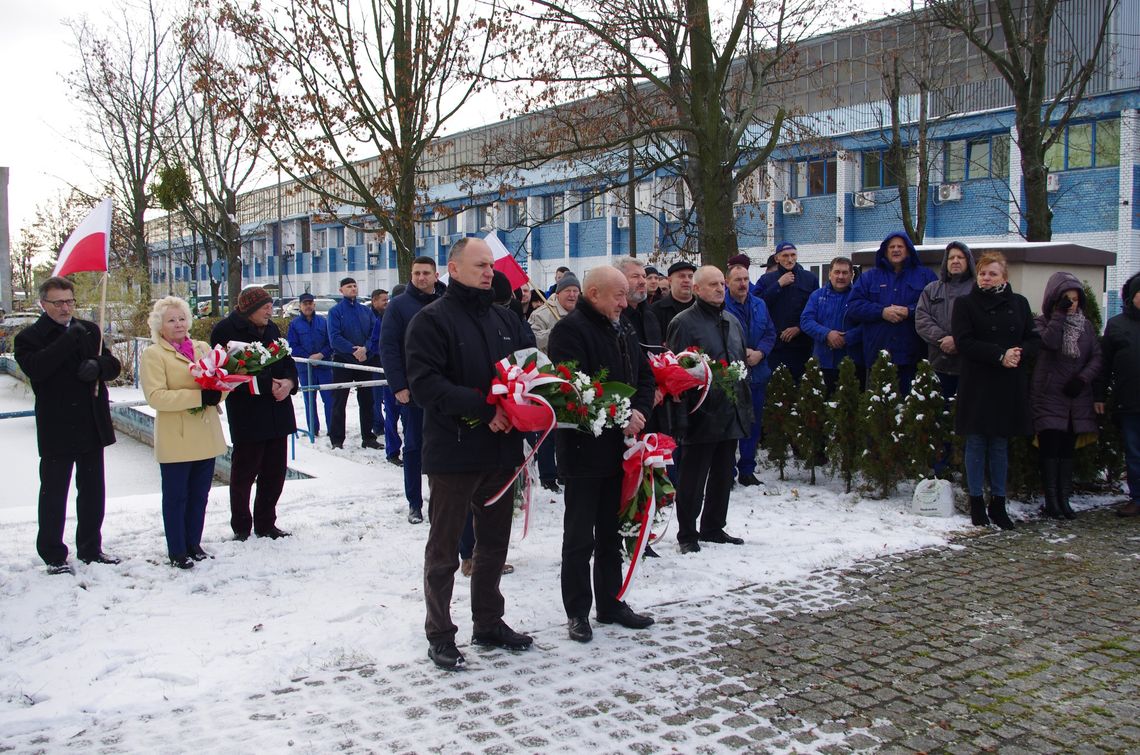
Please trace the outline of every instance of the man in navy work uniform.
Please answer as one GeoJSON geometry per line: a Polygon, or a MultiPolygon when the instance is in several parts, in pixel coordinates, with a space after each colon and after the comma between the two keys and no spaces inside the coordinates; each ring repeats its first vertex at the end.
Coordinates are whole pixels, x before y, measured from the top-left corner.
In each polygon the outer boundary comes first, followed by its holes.
{"type": "MultiPolygon", "coordinates": [[[[369,352],[368,344],[375,318],[369,306],[357,301],[358,285],[354,278],[346,277],[340,281],[340,292],[343,298],[330,311],[328,317],[328,329],[333,361],[350,365],[359,364],[376,367],[380,365],[379,355],[369,352]]],[[[373,395],[372,386],[356,388],[362,447],[376,449],[382,448],[372,430],[373,422],[373,395]]],[[[334,390],[334,407],[329,429],[330,440],[333,448],[343,448],[346,432],[346,411],[350,388],[334,390]]],[[[338,383],[376,379],[379,373],[353,370],[347,367],[333,369],[333,382],[338,383]]]]}
{"type": "MultiPolygon", "coordinates": [[[[328,326],[326,317],[316,314],[314,295],[306,292],[299,296],[300,315],[290,321],[286,336],[291,348],[293,357],[317,360],[328,360],[332,351],[328,336],[328,326]]],[[[325,366],[298,365],[298,372],[301,386],[332,384],[332,368],[325,366]]],[[[316,391],[304,391],[303,398],[307,420],[314,435],[319,435],[321,423],[316,403],[316,391]]],[[[320,395],[323,405],[327,429],[332,427],[334,397],[331,391],[321,390],[320,395]]]]}

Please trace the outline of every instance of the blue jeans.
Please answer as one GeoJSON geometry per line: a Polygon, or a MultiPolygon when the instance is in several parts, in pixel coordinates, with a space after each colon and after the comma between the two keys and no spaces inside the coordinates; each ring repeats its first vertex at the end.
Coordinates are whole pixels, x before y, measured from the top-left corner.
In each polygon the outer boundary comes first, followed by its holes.
{"type": "MultiPolygon", "coordinates": [[[[334,398],[332,391],[302,391],[308,427],[316,434],[320,433],[321,423],[316,406],[316,397],[319,392],[323,404],[326,428],[331,427],[334,398]]],[[[298,368],[298,374],[301,386],[328,384],[332,382],[332,369],[327,367],[312,367],[302,363],[298,368]],[[311,368],[311,378],[309,373],[311,368]]]]}
{"type": "Polygon", "coordinates": [[[163,518],[168,554],[172,559],[188,556],[193,549],[200,548],[208,497],[215,465],[215,457],[203,460],[160,464],[163,518]]]}
{"type": "Polygon", "coordinates": [[[1125,455],[1128,485],[1130,498],[1133,502],[1140,503],[1140,414],[1134,413],[1121,413],[1118,417],[1125,455]]]}
{"type": "Polygon", "coordinates": [[[762,382],[751,384],[751,396],[754,414],[754,418],[749,435],[739,439],[739,459],[737,463],[738,476],[754,474],[756,466],[756,457],[757,449],[760,439],[764,404],[766,395],[767,379],[762,382]]]}
{"type": "Polygon", "coordinates": [[[1006,493],[1006,484],[1008,469],[1008,438],[1003,436],[989,436],[977,434],[967,434],[965,446],[965,463],[969,495],[976,497],[982,497],[986,472],[988,468],[991,495],[1004,497],[1006,493]]]}
{"type": "Polygon", "coordinates": [[[422,408],[410,404],[400,405],[400,417],[404,427],[404,461],[403,468],[406,499],[411,510],[422,510],[422,468],[421,453],[424,415],[422,408]]]}

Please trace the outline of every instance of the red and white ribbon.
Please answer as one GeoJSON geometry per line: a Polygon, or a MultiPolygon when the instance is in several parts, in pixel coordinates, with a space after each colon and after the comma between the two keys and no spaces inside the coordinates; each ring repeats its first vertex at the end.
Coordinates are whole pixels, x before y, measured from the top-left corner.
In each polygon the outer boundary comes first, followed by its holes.
{"type": "Polygon", "coordinates": [[[692,387],[700,387],[700,393],[697,403],[689,412],[691,414],[698,410],[707,397],[713,383],[713,374],[707,355],[693,349],[687,349],[679,353],[668,351],[658,354],[650,354],[649,359],[657,382],[665,393],[678,397],[680,393],[692,387]],[[696,363],[691,367],[686,367],[681,364],[681,359],[688,357],[696,363]]]}
{"type": "Polygon", "coordinates": [[[626,438],[628,448],[623,455],[622,505],[620,511],[624,512],[635,503],[638,489],[647,475],[650,486],[648,500],[635,546],[617,599],[622,601],[630,589],[636,572],[651,537],[657,506],[657,496],[654,469],[663,469],[673,464],[673,451],[677,445],[669,435],[654,433],[647,433],[636,439],[626,438]]]}
{"type": "Polygon", "coordinates": [[[224,366],[229,356],[226,349],[218,345],[196,362],[192,363],[189,368],[192,376],[199,385],[211,390],[234,390],[243,383],[247,385],[251,393],[255,395],[260,395],[256,381],[253,376],[247,375],[230,373],[224,366]]]}

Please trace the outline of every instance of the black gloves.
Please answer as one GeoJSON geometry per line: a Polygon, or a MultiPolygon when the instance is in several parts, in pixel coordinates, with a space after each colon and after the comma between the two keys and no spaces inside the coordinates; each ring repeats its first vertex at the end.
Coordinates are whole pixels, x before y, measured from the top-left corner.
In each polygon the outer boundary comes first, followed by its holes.
{"type": "Polygon", "coordinates": [[[222,394],[220,391],[212,390],[202,390],[201,395],[202,406],[217,406],[220,402],[222,398],[222,394]]]}
{"type": "Polygon", "coordinates": [[[100,377],[100,364],[98,360],[94,358],[89,358],[81,361],[77,371],[77,376],[80,381],[85,382],[94,382],[100,377]]]}
{"type": "Polygon", "coordinates": [[[70,322],[66,330],[66,334],[76,340],[82,340],[85,336],[87,332],[85,328],[78,319],[73,317],[70,322]]]}
{"type": "Polygon", "coordinates": [[[1067,397],[1071,399],[1078,397],[1083,390],[1086,384],[1084,380],[1079,376],[1074,376],[1066,382],[1062,389],[1063,394],[1067,397]]]}

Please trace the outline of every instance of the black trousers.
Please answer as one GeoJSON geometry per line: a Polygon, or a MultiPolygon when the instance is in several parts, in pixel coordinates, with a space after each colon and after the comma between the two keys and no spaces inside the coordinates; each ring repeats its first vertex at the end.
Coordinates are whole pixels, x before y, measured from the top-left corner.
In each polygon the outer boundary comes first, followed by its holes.
{"type": "MultiPolygon", "coordinates": [[[[346,414],[350,388],[333,390],[334,401],[328,429],[331,443],[339,445],[344,443],[346,432],[346,414]]],[[[377,436],[372,432],[374,420],[374,405],[373,386],[356,388],[361,436],[363,440],[375,440],[377,436]]],[[[346,366],[332,368],[332,378],[334,383],[369,380],[379,377],[378,373],[352,370],[346,366]]],[[[351,356],[335,355],[333,360],[338,362],[357,363],[351,356]]],[[[372,357],[362,364],[369,366],[379,366],[379,359],[372,357]]]]}
{"type": "Polygon", "coordinates": [[[248,536],[252,530],[261,533],[274,527],[276,520],[276,506],[286,479],[288,435],[269,440],[234,442],[231,457],[230,504],[231,510],[231,526],[236,536],[248,536]],[[258,487],[254,499],[252,517],[250,511],[250,496],[255,480],[258,487]]]}
{"type": "Polygon", "coordinates": [[[101,526],[104,518],[105,506],[104,451],[100,448],[83,454],[41,457],[39,470],[41,483],[38,504],[38,519],[37,552],[46,564],[54,564],[66,561],[69,551],[63,541],[69,488],[74,467],[77,492],[76,511],[77,524],[76,535],[77,556],[81,559],[94,559],[101,551],[101,526]]]}
{"type": "Polygon", "coordinates": [[[487,631],[498,625],[505,613],[505,602],[500,590],[501,572],[507,556],[513,516],[513,496],[509,490],[491,506],[483,505],[513,475],[514,469],[498,469],[481,472],[429,475],[430,489],[428,508],[430,527],[425,551],[424,590],[426,609],[425,631],[428,641],[433,644],[454,640],[458,629],[451,620],[450,607],[454,586],[454,575],[459,566],[458,547],[468,511],[472,513],[475,535],[473,570],[470,581],[472,617],[475,631],[487,631]]]}
{"type": "Polygon", "coordinates": [[[682,464],[679,469],[676,503],[679,529],[678,542],[697,542],[699,532],[714,533],[724,529],[726,523],[729,497],[734,477],[733,470],[737,440],[723,440],[713,443],[698,443],[685,445],[682,464]],[[700,529],[697,529],[697,517],[700,516],[700,529]]]}
{"type": "Polygon", "coordinates": [[[565,507],[561,575],[561,585],[564,607],[569,618],[588,616],[591,606],[591,577],[590,560],[593,555],[593,589],[599,615],[613,614],[618,607],[617,594],[621,587],[622,574],[621,539],[618,533],[618,520],[622,475],[603,478],[566,478],[565,483],[565,507]]]}

